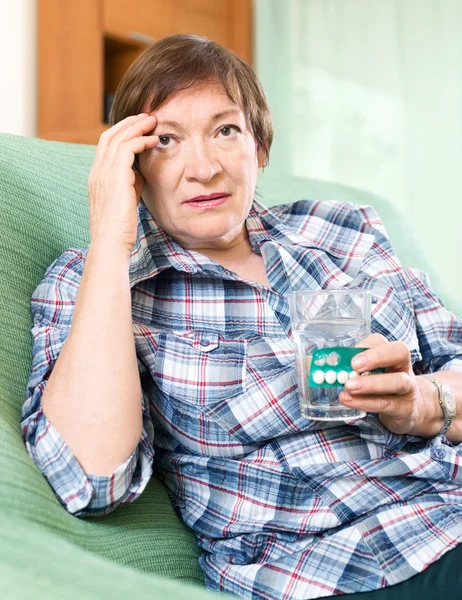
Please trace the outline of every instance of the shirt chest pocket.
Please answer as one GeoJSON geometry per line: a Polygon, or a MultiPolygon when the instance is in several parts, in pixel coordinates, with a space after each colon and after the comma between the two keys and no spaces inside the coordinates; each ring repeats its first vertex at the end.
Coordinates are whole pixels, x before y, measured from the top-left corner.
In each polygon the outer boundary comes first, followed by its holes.
{"type": "Polygon", "coordinates": [[[156,357],[154,374],[157,385],[167,395],[200,408],[242,394],[245,388],[247,348],[246,340],[230,340],[215,332],[193,331],[195,332],[176,333],[168,332],[159,334],[159,344],[156,357]]]}

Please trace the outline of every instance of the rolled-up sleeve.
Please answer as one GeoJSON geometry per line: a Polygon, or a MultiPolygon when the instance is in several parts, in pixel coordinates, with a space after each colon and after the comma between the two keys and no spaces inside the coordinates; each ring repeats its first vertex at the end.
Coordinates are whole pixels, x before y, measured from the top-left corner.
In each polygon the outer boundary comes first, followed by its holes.
{"type": "MultiPolygon", "coordinates": [[[[66,510],[77,517],[98,516],[105,515],[120,505],[134,501],[144,490],[152,474],[154,454],[153,444],[154,432],[149,409],[149,399],[142,385],[142,437],[131,455],[109,476],[87,474],[66,442],[48,419],[42,409],[42,396],[55,363],[70,331],[78,286],[83,270],[83,257],[75,250],[67,250],[47,270],[44,277],[32,296],[31,308],[34,324],[31,330],[33,339],[32,366],[27,385],[27,397],[22,408],[21,429],[25,446],[34,463],[46,479],[59,501],[66,510]]],[[[142,384],[145,367],[138,358],[138,363],[142,384]]],[[[68,417],[77,419],[79,414],[68,417]]]]}
{"type": "Polygon", "coordinates": [[[420,269],[412,268],[405,269],[413,300],[417,331],[422,359],[420,366],[422,373],[430,373],[442,370],[450,370],[462,372],[462,318],[449,311],[444,305],[433,289],[428,274],[420,269]]]}
{"type": "Polygon", "coordinates": [[[373,234],[375,239],[367,258],[367,270],[375,277],[385,277],[392,282],[398,293],[403,293],[406,299],[412,298],[416,332],[419,344],[421,359],[413,364],[413,371],[418,375],[444,370],[462,371],[462,315],[457,316],[446,307],[433,289],[429,275],[420,268],[403,268],[393,248],[384,224],[377,212],[372,206],[365,205],[358,207],[351,205],[354,210],[356,229],[373,234]]]}

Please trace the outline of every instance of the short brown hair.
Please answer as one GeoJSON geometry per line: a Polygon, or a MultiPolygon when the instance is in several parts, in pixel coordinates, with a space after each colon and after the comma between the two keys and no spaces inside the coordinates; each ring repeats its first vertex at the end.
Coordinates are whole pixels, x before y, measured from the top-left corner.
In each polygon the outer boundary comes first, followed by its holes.
{"type": "MultiPolygon", "coordinates": [[[[265,95],[253,69],[235,53],[219,44],[204,37],[185,34],[177,34],[159,40],[146,50],[131,64],[118,85],[110,112],[109,123],[113,125],[127,117],[143,112],[147,103],[150,102],[150,111],[154,110],[164,102],[172,92],[190,87],[201,82],[219,80],[231,101],[238,105],[245,114],[253,134],[257,148],[264,158],[264,167],[269,163],[269,153],[273,138],[273,130],[271,116],[265,95]]],[[[135,165],[138,166],[138,155],[135,155],[135,165]]]]}

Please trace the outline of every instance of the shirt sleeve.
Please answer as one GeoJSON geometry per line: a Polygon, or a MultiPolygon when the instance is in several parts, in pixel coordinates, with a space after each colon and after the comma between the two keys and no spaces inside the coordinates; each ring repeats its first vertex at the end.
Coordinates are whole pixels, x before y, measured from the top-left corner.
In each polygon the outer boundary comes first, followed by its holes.
{"type": "Polygon", "coordinates": [[[431,373],[443,370],[449,370],[462,372],[462,319],[447,309],[432,288],[429,275],[420,269],[412,268],[405,269],[413,301],[416,320],[416,326],[422,357],[420,368],[422,373],[431,373]]]}
{"type": "MultiPolygon", "coordinates": [[[[413,370],[416,375],[431,373],[443,370],[450,370],[462,372],[462,319],[448,310],[432,288],[430,278],[426,272],[417,268],[403,268],[392,246],[384,225],[375,209],[370,206],[361,206],[355,208],[361,221],[361,229],[374,234],[375,240],[368,258],[368,270],[378,276],[383,273],[392,278],[395,289],[405,288],[407,297],[412,299],[414,315],[414,324],[419,345],[421,359],[413,364],[413,370]]],[[[425,441],[428,447],[441,445],[441,436],[437,435],[425,441]]],[[[407,442],[422,444],[422,437],[406,434],[407,442]]],[[[462,452],[462,444],[459,444],[457,452],[462,452]]],[[[446,438],[445,443],[453,445],[446,438]]]]}
{"type": "MultiPolygon", "coordinates": [[[[63,507],[76,517],[99,516],[107,514],[120,505],[134,501],[144,490],[152,474],[154,453],[153,444],[154,432],[149,410],[149,398],[142,386],[142,435],[138,445],[130,456],[109,476],[87,474],[65,441],[47,418],[42,409],[41,399],[51,372],[70,331],[78,288],[83,272],[84,256],[80,251],[72,249],[65,252],[49,266],[42,280],[32,295],[31,310],[34,323],[31,330],[33,339],[32,366],[27,385],[27,398],[22,408],[21,431],[28,452],[37,467],[44,476],[63,507]]],[[[138,363],[142,384],[145,367],[138,358],[138,363]]]]}
{"type": "Polygon", "coordinates": [[[361,229],[374,234],[375,240],[370,254],[367,260],[369,272],[385,273],[387,277],[392,279],[395,289],[403,289],[403,283],[412,299],[416,332],[419,344],[421,359],[413,365],[414,372],[418,375],[444,370],[462,371],[462,318],[448,310],[432,288],[431,282],[427,273],[419,268],[403,268],[392,246],[384,225],[376,211],[372,206],[361,206],[355,208],[361,222],[361,229]]]}

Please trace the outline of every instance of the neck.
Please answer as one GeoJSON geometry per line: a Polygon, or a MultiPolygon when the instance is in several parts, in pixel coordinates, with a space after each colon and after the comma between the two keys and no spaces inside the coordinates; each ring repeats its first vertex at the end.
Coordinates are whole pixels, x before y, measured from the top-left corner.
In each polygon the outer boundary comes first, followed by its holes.
{"type": "Polygon", "coordinates": [[[248,238],[247,231],[245,237],[240,237],[225,248],[212,248],[210,247],[196,248],[196,250],[216,262],[220,263],[226,261],[238,261],[245,260],[252,252],[251,246],[248,238]]]}
{"type": "Polygon", "coordinates": [[[243,223],[238,234],[225,240],[212,240],[196,243],[192,246],[183,244],[184,249],[194,250],[217,262],[246,259],[252,252],[247,229],[243,223]]]}

